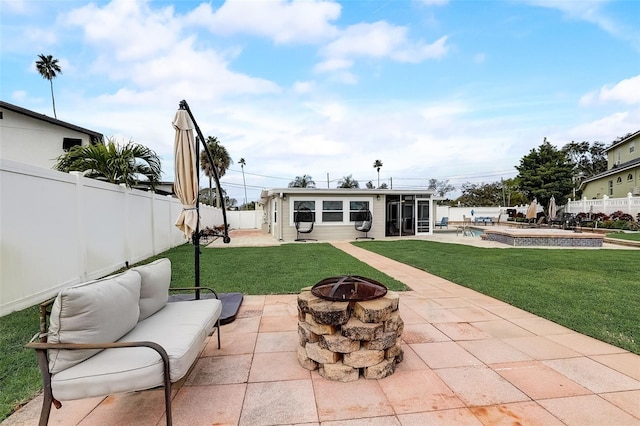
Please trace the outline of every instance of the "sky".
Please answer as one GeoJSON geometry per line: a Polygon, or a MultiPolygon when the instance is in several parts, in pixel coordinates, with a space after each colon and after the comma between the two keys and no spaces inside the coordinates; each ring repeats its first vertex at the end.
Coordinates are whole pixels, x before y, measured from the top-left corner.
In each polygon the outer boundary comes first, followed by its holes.
{"type": "Polygon", "coordinates": [[[186,99],[205,137],[216,136],[234,161],[221,181],[226,193],[241,204],[245,201],[241,159],[245,159],[244,174],[248,202],[258,200],[262,189],[286,187],[297,176],[310,175],[318,188],[337,187],[339,180],[350,174],[363,188],[369,181],[378,186],[374,160],[381,160],[380,181],[397,189],[426,188],[429,179],[447,180],[458,189],[448,196],[456,198],[463,183],[484,184],[514,177],[521,158],[547,140],[559,148],[572,141],[610,142],[640,128],[640,1],[630,0],[316,0],[217,0],[208,2],[184,0],[123,0],[101,1],[0,0],[0,99],[53,117],[49,82],[36,73],[35,62],[41,53],[58,59],[63,73],[53,80],[57,118],[99,132],[121,143],[131,140],[151,148],[161,157],[164,181],[174,180],[172,122],[180,101],[186,99]]]}

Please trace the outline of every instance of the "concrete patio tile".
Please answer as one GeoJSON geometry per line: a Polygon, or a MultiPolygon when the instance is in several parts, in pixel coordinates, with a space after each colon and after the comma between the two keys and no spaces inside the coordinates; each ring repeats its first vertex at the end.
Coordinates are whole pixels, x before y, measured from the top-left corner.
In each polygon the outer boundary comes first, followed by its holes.
{"type": "Polygon", "coordinates": [[[535,316],[531,317],[525,318],[511,318],[512,322],[525,329],[537,335],[543,336],[555,334],[567,334],[573,332],[573,331],[565,327],[543,318],[535,316]]]}
{"type": "Polygon", "coordinates": [[[466,322],[485,321],[497,320],[499,317],[480,307],[474,306],[472,307],[449,308],[450,312],[461,318],[466,322]]]}
{"type": "Polygon", "coordinates": [[[463,298],[457,297],[447,296],[445,297],[432,298],[433,302],[437,303],[440,307],[445,308],[453,308],[470,307],[474,307],[475,305],[469,301],[463,298]]]}
{"type": "Polygon", "coordinates": [[[528,361],[524,362],[516,362],[496,364],[491,365],[491,368],[534,400],[573,396],[591,394],[589,390],[574,382],[562,374],[538,361],[528,361]]]}
{"type": "Polygon", "coordinates": [[[529,337],[520,337],[503,339],[504,342],[535,359],[539,360],[563,358],[578,357],[580,354],[564,346],[549,340],[541,336],[533,336],[529,337]]]}
{"type": "Polygon", "coordinates": [[[470,324],[466,322],[446,322],[444,323],[434,323],[433,325],[452,340],[457,341],[468,340],[487,339],[491,337],[490,335],[470,324]]]}
{"type": "Polygon", "coordinates": [[[627,425],[640,425],[640,419],[634,417],[597,395],[587,395],[585,396],[580,396],[542,400],[538,401],[540,405],[566,424],[572,426],[591,426],[614,425],[618,426],[627,425]]]}
{"type": "Polygon", "coordinates": [[[585,387],[596,393],[612,392],[632,390],[640,390],[640,381],[634,379],[615,370],[586,357],[561,359],[543,361],[547,365],[585,387]]]}
{"type": "Polygon", "coordinates": [[[480,293],[476,293],[476,295],[468,297],[466,299],[476,305],[480,307],[486,308],[493,307],[500,307],[509,306],[508,304],[502,301],[497,299],[490,296],[484,295],[480,293]]]}
{"type": "MultiPolygon", "coordinates": [[[[180,425],[203,425],[207,424],[232,425],[238,424],[241,414],[242,406],[247,384],[229,384],[227,385],[183,387],[173,400],[173,424],[180,425]]],[[[137,424],[134,422],[126,424],[137,424]]]]}
{"type": "Polygon", "coordinates": [[[531,357],[498,339],[485,339],[481,340],[471,340],[458,342],[459,345],[464,348],[480,360],[486,364],[509,362],[527,361],[532,359],[531,357]]]}
{"type": "Polygon", "coordinates": [[[316,397],[319,422],[353,419],[359,419],[384,416],[393,416],[395,412],[377,380],[369,380],[362,378],[356,381],[343,383],[324,379],[318,375],[314,375],[313,385],[316,397]]]}
{"type": "Polygon", "coordinates": [[[257,333],[259,329],[261,318],[261,316],[253,316],[255,317],[242,318],[238,318],[232,322],[221,327],[221,338],[226,333],[257,333]]]}
{"type": "Polygon", "coordinates": [[[298,319],[297,315],[295,316],[263,316],[260,321],[260,325],[259,332],[261,333],[265,332],[288,331],[296,331],[298,328],[298,319]]]}
{"type": "Polygon", "coordinates": [[[249,307],[261,306],[265,305],[266,295],[243,295],[243,299],[241,307],[242,309],[242,306],[249,307]]]}
{"type": "Polygon", "coordinates": [[[426,425],[433,426],[448,426],[452,425],[461,426],[482,426],[482,424],[471,411],[470,409],[464,408],[460,408],[456,409],[442,410],[436,411],[406,414],[402,414],[397,416],[401,424],[404,426],[426,425]]]}
{"type": "Polygon", "coordinates": [[[501,376],[486,366],[475,366],[471,367],[459,367],[435,370],[435,373],[452,389],[456,396],[462,400],[468,406],[482,406],[502,404],[525,401],[530,400],[527,396],[501,376]]]}
{"type": "MultiPolygon", "coordinates": [[[[280,304],[288,304],[292,302],[296,303],[298,295],[296,294],[271,294],[265,296],[265,308],[267,305],[280,304]]],[[[305,285],[300,286],[305,288],[305,285]]],[[[308,285],[313,285],[312,283],[308,285]]]]}
{"type": "Polygon", "coordinates": [[[322,422],[322,426],[402,426],[399,420],[394,416],[384,416],[380,417],[375,417],[365,418],[350,420],[345,420],[322,422]]]}
{"type": "Polygon", "coordinates": [[[396,367],[396,371],[402,371],[425,370],[430,368],[427,365],[415,352],[411,347],[411,345],[406,344],[402,344],[403,354],[403,360],[396,367]]]}
{"type": "Polygon", "coordinates": [[[299,344],[299,337],[297,331],[282,331],[280,332],[266,332],[258,334],[255,350],[256,353],[271,352],[276,352],[297,351],[299,344]]]}
{"type": "Polygon", "coordinates": [[[295,304],[289,303],[283,303],[279,304],[265,304],[262,315],[265,317],[276,316],[292,316],[297,315],[297,308],[295,304]]]}
{"type": "Polygon", "coordinates": [[[533,336],[534,334],[505,319],[498,319],[500,320],[487,321],[471,322],[472,325],[481,330],[496,338],[503,338],[520,337],[533,336]]]}
{"type": "Polygon", "coordinates": [[[464,322],[464,320],[460,317],[451,312],[449,309],[442,308],[441,306],[434,303],[435,307],[412,307],[413,310],[425,320],[430,323],[436,323],[459,322],[464,322]]]}
{"type": "Polygon", "coordinates": [[[396,414],[416,413],[426,411],[432,411],[464,407],[464,404],[434,372],[430,370],[423,370],[419,371],[397,371],[392,375],[385,378],[386,379],[379,380],[380,386],[393,408],[396,414]]]}
{"type": "MultiPolygon", "coordinates": [[[[79,400],[67,401],[62,401],[62,406],[59,410],[52,406],[48,426],[57,426],[76,425],[101,403],[106,397],[97,397],[79,400]]],[[[42,406],[43,397],[41,393],[9,417],[2,421],[2,426],[26,426],[37,425],[39,419],[42,406]]],[[[164,406],[161,411],[164,412],[164,406]]]]}
{"type": "Polygon", "coordinates": [[[244,426],[276,425],[287,424],[318,423],[318,417],[312,382],[310,378],[307,380],[300,380],[254,383],[248,383],[239,423],[239,425],[244,426]]]}
{"type": "Polygon", "coordinates": [[[506,319],[531,318],[535,318],[536,316],[529,312],[519,308],[509,305],[499,305],[495,306],[488,306],[484,308],[502,318],[506,319]]]}
{"type": "Polygon", "coordinates": [[[419,324],[405,324],[402,336],[402,340],[407,344],[420,343],[427,343],[439,341],[450,341],[451,339],[430,324],[429,324],[423,322],[419,324]]]}
{"type": "MultiPolygon", "coordinates": [[[[89,426],[94,425],[99,426],[109,424],[126,424],[147,425],[151,426],[159,423],[161,419],[164,420],[165,407],[164,398],[164,391],[160,389],[151,391],[122,393],[111,395],[105,398],[104,401],[93,410],[84,418],[80,424],[89,426]]],[[[176,406],[172,401],[172,409],[176,406]]]]}
{"type": "Polygon", "coordinates": [[[636,390],[634,391],[627,391],[610,393],[606,393],[599,395],[603,398],[619,408],[640,419],[640,390],[636,390]]]}
{"type": "Polygon", "coordinates": [[[547,426],[561,426],[565,424],[555,417],[534,401],[529,402],[522,402],[482,407],[473,407],[469,410],[485,425],[490,426],[536,425],[547,426]]]}
{"type": "Polygon", "coordinates": [[[547,338],[560,344],[568,347],[584,355],[599,355],[621,353],[628,352],[623,349],[582,334],[572,332],[567,334],[548,335],[547,338]]]}
{"type": "Polygon", "coordinates": [[[214,356],[234,355],[243,354],[250,354],[254,352],[257,337],[259,333],[227,333],[221,333],[221,348],[218,350],[217,335],[210,338],[205,347],[201,356],[205,357],[214,356]]]}
{"type": "Polygon", "coordinates": [[[592,356],[590,358],[615,370],[627,375],[637,380],[640,380],[640,356],[632,353],[626,352],[626,353],[592,356]]]}
{"type": "Polygon", "coordinates": [[[435,342],[433,343],[420,343],[410,345],[417,355],[432,369],[455,367],[476,365],[480,365],[483,363],[467,351],[456,342],[435,342]]]}
{"type": "Polygon", "coordinates": [[[203,386],[229,384],[246,383],[248,378],[253,356],[252,354],[235,355],[212,357],[200,358],[189,375],[184,386],[203,386]]]}
{"type": "MultiPolygon", "coordinates": [[[[415,298],[403,299],[402,303],[408,306],[416,312],[432,309],[442,309],[442,306],[434,301],[426,297],[422,297],[420,298],[415,298]]],[[[417,293],[422,293],[421,291],[417,293]]]]}
{"type": "Polygon", "coordinates": [[[236,319],[245,318],[249,318],[254,317],[261,316],[263,311],[263,307],[256,305],[241,305],[236,315],[236,319]]]}
{"type": "Polygon", "coordinates": [[[425,322],[424,318],[419,315],[405,303],[401,300],[399,304],[399,309],[400,315],[403,320],[404,324],[422,324],[425,322]]]}
{"type": "Polygon", "coordinates": [[[249,382],[258,382],[287,380],[310,379],[310,372],[299,365],[296,352],[271,352],[267,353],[255,353],[249,375],[249,382]]]}
{"type": "Polygon", "coordinates": [[[443,306],[438,299],[457,299],[462,300],[461,298],[455,297],[446,291],[435,287],[431,288],[433,289],[425,290],[421,290],[417,292],[425,298],[437,303],[439,306],[443,306]]]}

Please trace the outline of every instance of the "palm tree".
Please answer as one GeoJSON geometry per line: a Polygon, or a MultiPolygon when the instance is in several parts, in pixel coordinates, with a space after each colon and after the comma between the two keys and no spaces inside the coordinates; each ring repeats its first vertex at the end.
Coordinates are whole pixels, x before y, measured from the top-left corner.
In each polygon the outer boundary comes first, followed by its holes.
{"type": "Polygon", "coordinates": [[[379,175],[380,169],[383,165],[383,164],[380,159],[379,161],[378,159],[374,161],[373,167],[377,170],[378,176],[378,188],[380,188],[380,177],[379,175]]]}
{"type": "Polygon", "coordinates": [[[304,174],[306,175],[300,176],[296,176],[296,177],[293,181],[288,184],[288,187],[293,188],[315,188],[315,183],[312,178],[311,176],[304,174]]]}
{"type": "Polygon", "coordinates": [[[243,183],[245,196],[244,203],[245,209],[247,209],[247,199],[246,184],[244,172],[244,167],[246,164],[246,162],[244,158],[239,159],[239,163],[241,166],[243,179],[243,183]]]}
{"type": "Polygon", "coordinates": [[[124,184],[129,188],[143,181],[149,182],[151,189],[155,189],[160,180],[161,172],[160,159],[154,151],[130,140],[126,145],[118,145],[113,139],[109,139],[106,144],[100,143],[92,145],[75,146],[57,159],[54,169],[65,172],[76,171],[82,172],[87,177],[105,181],[116,184],[124,184]]]}
{"type": "MultiPolygon", "coordinates": [[[[214,166],[219,179],[220,178],[225,175],[232,161],[226,148],[222,145],[221,145],[216,137],[209,136],[206,141],[206,145],[213,158],[213,164],[211,164],[207,155],[206,151],[203,150],[200,155],[200,160],[201,168],[205,174],[209,179],[209,188],[211,193],[212,185],[212,179],[214,176],[214,166]]],[[[220,201],[223,196],[218,187],[218,197],[216,197],[216,206],[221,207],[220,201]]]]}
{"type": "Polygon", "coordinates": [[[51,54],[46,56],[43,53],[39,55],[40,60],[36,61],[36,67],[41,76],[46,79],[50,81],[51,93],[53,106],[54,118],[58,119],[57,118],[55,106],[55,102],[52,82],[53,78],[57,77],[57,73],[62,73],[61,68],[58,63],[58,59],[54,59],[51,54]]]}
{"type": "Polygon", "coordinates": [[[353,179],[351,174],[350,175],[343,177],[340,181],[339,179],[337,188],[359,188],[359,183],[357,180],[353,179]]]}

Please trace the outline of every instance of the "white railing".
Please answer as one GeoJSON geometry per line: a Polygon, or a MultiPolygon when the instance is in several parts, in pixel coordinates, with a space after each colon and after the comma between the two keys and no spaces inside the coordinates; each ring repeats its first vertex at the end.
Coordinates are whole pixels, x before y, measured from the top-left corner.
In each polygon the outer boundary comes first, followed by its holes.
{"type": "Polygon", "coordinates": [[[571,213],[603,213],[609,215],[614,212],[619,211],[632,215],[635,219],[640,211],[640,197],[629,194],[624,198],[610,198],[605,196],[601,199],[590,199],[584,198],[581,200],[569,201],[566,206],[566,212],[571,213]]]}
{"type": "MultiPolygon", "coordinates": [[[[0,223],[0,316],[38,303],[53,295],[65,286],[104,276],[125,266],[140,261],[186,242],[182,233],[174,224],[182,208],[178,199],[85,178],[76,173],[69,174],[0,159],[0,188],[1,200],[0,223]]],[[[201,205],[202,227],[223,224],[221,210],[201,205]]]]}

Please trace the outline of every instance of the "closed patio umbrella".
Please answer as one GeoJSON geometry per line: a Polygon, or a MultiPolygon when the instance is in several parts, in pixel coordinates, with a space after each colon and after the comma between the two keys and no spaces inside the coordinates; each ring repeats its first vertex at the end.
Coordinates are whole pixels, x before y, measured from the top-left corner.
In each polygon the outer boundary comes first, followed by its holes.
{"type": "Polygon", "coordinates": [[[176,131],[175,138],[175,173],[174,190],[177,196],[183,204],[183,209],[180,213],[175,225],[182,230],[186,239],[191,239],[198,226],[198,213],[196,204],[198,199],[198,173],[196,148],[193,131],[194,127],[188,113],[185,109],[179,109],[176,113],[173,124],[176,131]]]}
{"type": "Polygon", "coordinates": [[[534,199],[529,206],[526,213],[526,219],[536,219],[537,215],[537,200],[535,197],[534,199]]]}
{"type": "Polygon", "coordinates": [[[549,202],[548,213],[549,221],[555,219],[557,215],[557,208],[555,198],[556,197],[552,196],[549,202]]]}

